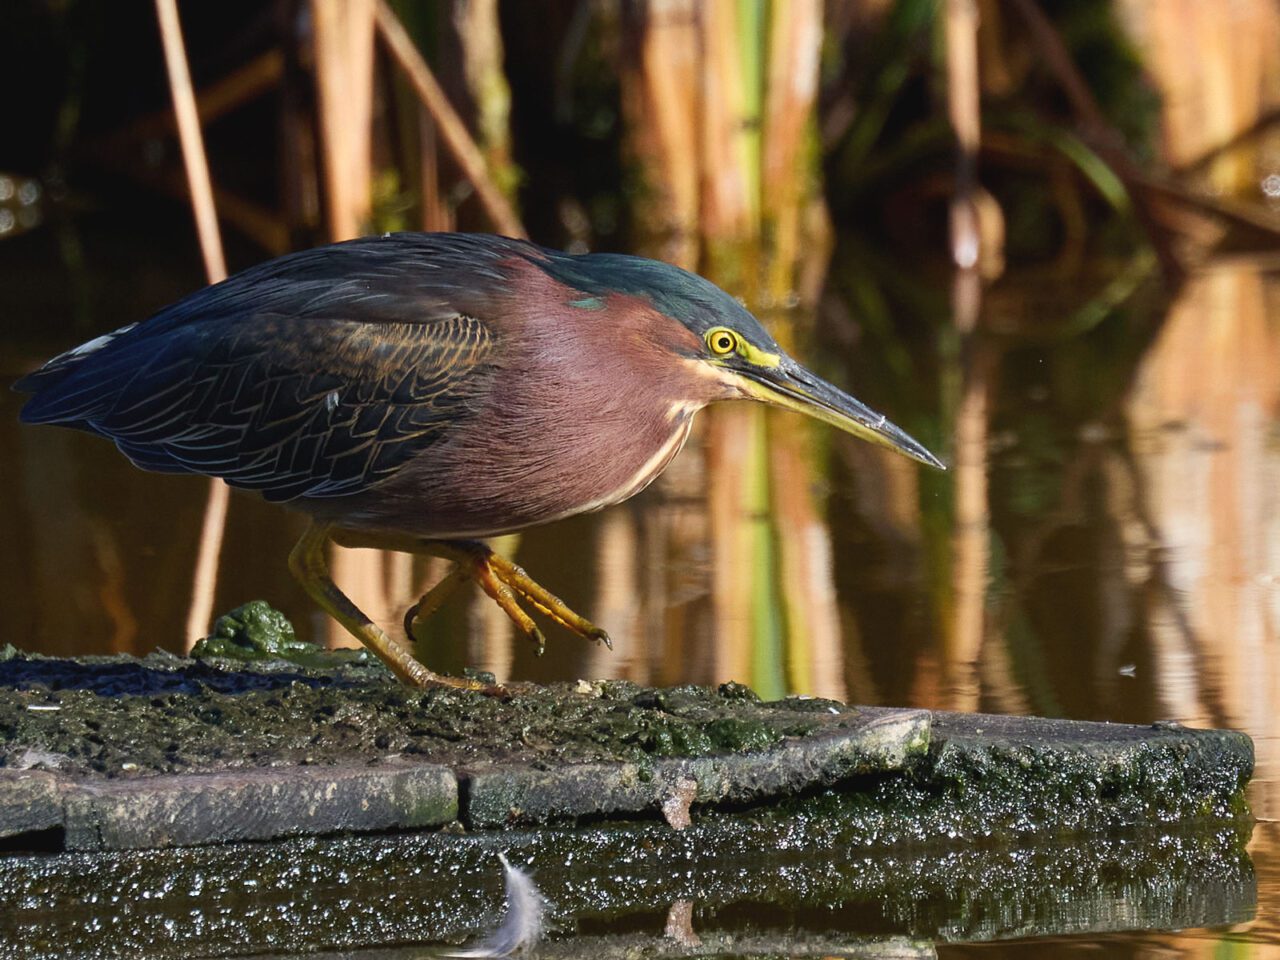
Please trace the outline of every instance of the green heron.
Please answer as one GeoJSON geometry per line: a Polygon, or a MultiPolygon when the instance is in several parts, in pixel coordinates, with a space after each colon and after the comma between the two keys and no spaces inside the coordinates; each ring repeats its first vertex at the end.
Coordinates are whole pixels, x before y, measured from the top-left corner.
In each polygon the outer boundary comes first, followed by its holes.
{"type": "Polygon", "coordinates": [[[109,438],[135,465],[149,470],[210,475],[303,511],[312,521],[290,556],[290,567],[313,599],[403,679],[416,685],[490,689],[475,681],[438,675],[415,658],[410,644],[386,634],[341,593],[327,572],[325,550],[328,541],[445,557],[455,565],[404,617],[410,640],[457,585],[473,579],[539,647],[543,637],[522,603],[586,638],[608,642],[608,636],[480,541],[618,503],[644,489],[682,448],[695,412],[714,401],[748,397],[798,411],[935,467],[943,464],[904,431],[793,361],[739,302],[702,277],[654,260],[615,254],[571,255],[495,235],[397,234],[346,242],[279,257],[191,295],[152,316],[62,353],[15,385],[31,395],[21,419],[78,428],[109,438]]]}

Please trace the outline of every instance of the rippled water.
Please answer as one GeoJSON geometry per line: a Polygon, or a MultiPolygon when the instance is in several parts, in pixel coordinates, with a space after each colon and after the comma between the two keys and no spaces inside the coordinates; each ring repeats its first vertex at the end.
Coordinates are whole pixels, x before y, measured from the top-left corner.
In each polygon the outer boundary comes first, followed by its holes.
{"type": "MultiPolygon", "coordinates": [[[[1147,258],[1091,264],[1085,272],[1013,274],[983,298],[985,336],[962,357],[950,328],[949,283],[910,264],[878,264],[850,237],[836,251],[817,318],[772,317],[803,357],[944,455],[954,469],[942,476],[792,417],[729,409],[709,418],[663,480],[624,507],[539,530],[505,544],[531,572],[614,633],[612,654],[552,632],[544,659],[515,643],[504,617],[486,602],[462,604],[442,617],[432,665],[455,670],[468,663],[527,680],[611,675],[659,683],[740,679],[773,696],[790,690],[876,703],[1140,722],[1168,719],[1243,729],[1255,738],[1259,766],[1250,797],[1260,821],[1250,846],[1257,883],[1257,917],[1228,927],[1171,932],[1087,933],[976,945],[939,944],[938,956],[994,950],[1033,957],[1086,951],[1107,956],[1259,955],[1280,949],[1280,831],[1280,456],[1280,272],[1247,259],[1209,263],[1178,289],[1164,287],[1147,258]]],[[[72,432],[17,425],[18,397],[0,391],[1,591],[9,641],[27,649],[59,654],[180,648],[206,488],[202,480],[141,474],[104,442],[72,432]]],[[[46,228],[0,243],[0,297],[9,307],[0,345],[0,376],[11,379],[59,349],[141,316],[199,284],[197,257],[140,239],[180,227],[150,222],[129,227],[97,218],[68,233],[46,228]]],[[[235,495],[214,604],[220,611],[261,596],[287,612],[303,633],[330,636],[284,568],[300,523],[284,511],[235,495]]],[[[345,561],[347,582],[374,616],[394,628],[401,608],[440,571],[359,554],[345,561]]],[[[795,926],[794,953],[807,950],[803,916],[795,926]]]]}

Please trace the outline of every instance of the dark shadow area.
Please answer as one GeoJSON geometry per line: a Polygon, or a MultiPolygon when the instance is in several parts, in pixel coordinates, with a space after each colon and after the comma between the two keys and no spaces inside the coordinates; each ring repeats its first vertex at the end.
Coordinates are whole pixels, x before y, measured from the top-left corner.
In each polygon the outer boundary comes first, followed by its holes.
{"type": "Polygon", "coordinates": [[[91,658],[85,661],[19,656],[0,662],[0,686],[21,690],[44,689],[51,691],[78,690],[104,697],[143,696],[166,694],[196,694],[204,692],[231,694],[282,689],[297,684],[315,688],[352,685],[353,681],[337,677],[308,675],[282,666],[279,672],[264,671],[261,667],[251,671],[229,670],[198,662],[167,668],[133,660],[123,662],[114,658],[91,658]]]}

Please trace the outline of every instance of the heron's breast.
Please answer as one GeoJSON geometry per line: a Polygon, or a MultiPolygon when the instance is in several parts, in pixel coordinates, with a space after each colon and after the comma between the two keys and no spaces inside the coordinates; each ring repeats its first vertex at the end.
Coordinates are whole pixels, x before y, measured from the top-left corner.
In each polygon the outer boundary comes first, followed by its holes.
{"type": "Polygon", "coordinates": [[[637,464],[637,456],[627,456],[625,451],[614,450],[613,456],[602,458],[599,462],[606,467],[600,471],[596,495],[572,509],[566,511],[566,515],[595,510],[624,501],[641,492],[661,474],[683,447],[689,435],[692,423],[692,411],[673,411],[670,432],[660,444],[637,444],[633,449],[643,452],[651,451],[645,459],[637,464]]]}

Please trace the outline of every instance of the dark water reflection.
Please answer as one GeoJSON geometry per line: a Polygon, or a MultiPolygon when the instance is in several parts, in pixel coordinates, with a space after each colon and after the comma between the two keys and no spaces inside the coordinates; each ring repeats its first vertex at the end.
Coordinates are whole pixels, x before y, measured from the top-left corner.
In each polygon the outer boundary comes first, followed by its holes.
{"type": "MultiPolygon", "coordinates": [[[[733,407],[705,417],[696,438],[659,483],[624,507],[529,533],[507,545],[534,574],[615,635],[612,654],[554,634],[544,659],[515,644],[504,617],[488,602],[463,605],[443,616],[431,663],[454,671],[466,663],[525,679],[618,676],[659,683],[740,679],[773,696],[790,690],[867,702],[1140,722],[1164,719],[1245,729],[1258,745],[1254,810],[1264,821],[1280,814],[1280,274],[1248,261],[1208,264],[1177,290],[1164,289],[1145,255],[1060,276],[1049,271],[1009,275],[984,296],[982,337],[963,351],[950,330],[949,277],[928,277],[916,263],[886,263],[850,238],[838,247],[817,318],[773,318],[798,352],[958,466],[945,476],[788,416],[733,407]]],[[[198,480],[141,474],[103,442],[67,431],[19,427],[19,397],[0,390],[0,590],[10,642],[27,649],[59,654],[181,648],[206,487],[198,480]]],[[[159,247],[143,237],[185,235],[185,224],[97,219],[35,231],[0,245],[0,297],[8,307],[0,347],[0,375],[9,380],[60,348],[143,315],[200,283],[194,250],[159,247]]],[[[266,597],[307,633],[331,635],[287,573],[283,560],[301,524],[286,512],[236,494],[232,504],[214,608],[266,597]]],[[[1000,948],[1040,956],[1093,948],[1117,957],[1216,952],[1238,939],[1280,946],[1280,837],[1265,825],[1253,842],[1259,895],[1258,919],[1223,931],[1042,941],[1000,948]]],[[[439,570],[357,556],[346,574],[374,618],[396,628],[400,610],[439,570]]],[[[992,948],[952,946],[941,955],[992,948]]]]}

